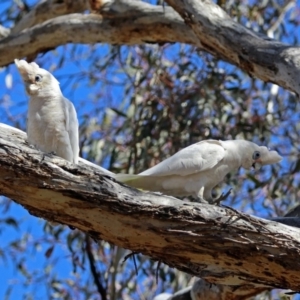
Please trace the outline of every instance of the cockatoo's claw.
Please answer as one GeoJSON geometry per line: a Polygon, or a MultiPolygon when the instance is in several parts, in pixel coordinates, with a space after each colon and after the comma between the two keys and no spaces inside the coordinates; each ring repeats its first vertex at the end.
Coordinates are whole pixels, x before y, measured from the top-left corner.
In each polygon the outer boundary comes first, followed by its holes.
{"type": "Polygon", "coordinates": [[[46,153],[45,152],[44,157],[48,156],[48,157],[52,158],[57,155],[56,152],[52,151],[53,152],[46,153]]]}
{"type": "Polygon", "coordinates": [[[209,202],[203,198],[198,198],[200,203],[208,204],[209,202]]]}
{"type": "Polygon", "coordinates": [[[40,151],[42,155],[42,160],[41,158],[40,164],[45,161],[45,158],[48,157],[53,158],[54,155],[56,155],[55,152],[45,153],[41,151],[40,151]]]}
{"type": "Polygon", "coordinates": [[[32,149],[36,149],[36,147],[34,145],[27,142],[29,147],[32,149]]]}
{"type": "Polygon", "coordinates": [[[231,192],[232,188],[230,188],[225,194],[223,193],[220,195],[221,196],[211,201],[210,204],[214,205],[218,205],[219,206],[221,201],[223,201],[227,199],[231,192]]]}

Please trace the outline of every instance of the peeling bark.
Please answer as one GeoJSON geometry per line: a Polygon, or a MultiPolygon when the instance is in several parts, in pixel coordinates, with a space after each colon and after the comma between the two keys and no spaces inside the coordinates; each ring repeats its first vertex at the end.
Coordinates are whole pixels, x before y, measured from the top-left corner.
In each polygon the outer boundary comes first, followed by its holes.
{"type": "Polygon", "coordinates": [[[244,214],[232,209],[205,204],[185,202],[175,198],[151,193],[145,193],[116,182],[112,177],[105,175],[97,168],[85,164],[75,165],[57,157],[52,158],[30,147],[25,141],[25,133],[1,124],[0,129],[0,194],[7,196],[23,206],[33,215],[72,226],[88,233],[96,239],[103,239],[121,247],[142,253],[214,284],[229,286],[236,294],[240,291],[244,293],[273,288],[299,290],[300,280],[300,233],[299,229],[244,214]]]}

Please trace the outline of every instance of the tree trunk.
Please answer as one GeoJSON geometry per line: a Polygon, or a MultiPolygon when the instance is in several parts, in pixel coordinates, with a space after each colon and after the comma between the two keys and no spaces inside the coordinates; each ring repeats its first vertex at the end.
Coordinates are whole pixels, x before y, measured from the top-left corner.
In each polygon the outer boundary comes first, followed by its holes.
{"type": "Polygon", "coordinates": [[[152,193],[145,193],[116,182],[112,177],[103,174],[98,168],[82,163],[75,165],[57,157],[50,157],[31,147],[25,142],[26,133],[1,123],[0,130],[0,193],[25,207],[31,214],[48,220],[62,223],[89,233],[94,239],[102,239],[114,244],[149,256],[188,273],[204,279],[208,282],[228,286],[237,295],[241,296],[266,289],[275,288],[298,290],[300,281],[300,234],[299,229],[241,213],[233,209],[205,204],[185,202],[175,198],[152,193]]]}

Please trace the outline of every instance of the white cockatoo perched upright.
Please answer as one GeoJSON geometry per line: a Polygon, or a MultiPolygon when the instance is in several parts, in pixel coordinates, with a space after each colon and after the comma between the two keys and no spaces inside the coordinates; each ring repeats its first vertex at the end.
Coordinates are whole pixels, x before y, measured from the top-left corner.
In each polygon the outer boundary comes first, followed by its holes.
{"type": "Polygon", "coordinates": [[[60,89],[58,80],[49,72],[41,68],[34,62],[28,63],[24,60],[15,59],[15,63],[22,77],[28,94],[30,98],[29,103],[27,119],[27,136],[28,142],[43,152],[53,153],[73,163],[78,163],[79,150],[78,121],[76,111],[72,103],[64,97],[60,89]]]}
{"type": "Polygon", "coordinates": [[[212,195],[212,189],[223,180],[225,175],[242,167],[250,170],[252,166],[256,169],[262,165],[266,165],[279,162],[282,158],[276,151],[272,151],[267,148],[245,140],[230,140],[226,141],[214,140],[207,140],[196,143],[185,148],[153,167],[137,175],[117,174],[115,178],[120,181],[134,187],[146,190],[159,192],[173,196],[195,196],[201,201],[205,200],[211,203],[213,202],[212,195]]]}

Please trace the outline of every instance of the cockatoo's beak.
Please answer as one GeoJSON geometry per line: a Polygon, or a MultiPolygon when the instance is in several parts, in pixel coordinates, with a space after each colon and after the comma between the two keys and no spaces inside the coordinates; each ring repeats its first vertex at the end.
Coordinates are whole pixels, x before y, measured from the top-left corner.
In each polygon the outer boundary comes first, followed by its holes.
{"type": "Polygon", "coordinates": [[[252,167],[256,170],[260,170],[261,166],[262,168],[262,163],[260,159],[256,160],[254,163],[253,161],[252,167]]]}

